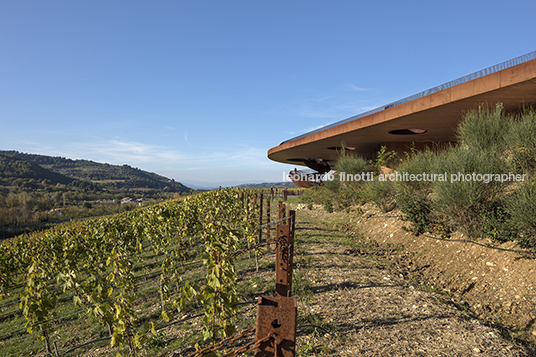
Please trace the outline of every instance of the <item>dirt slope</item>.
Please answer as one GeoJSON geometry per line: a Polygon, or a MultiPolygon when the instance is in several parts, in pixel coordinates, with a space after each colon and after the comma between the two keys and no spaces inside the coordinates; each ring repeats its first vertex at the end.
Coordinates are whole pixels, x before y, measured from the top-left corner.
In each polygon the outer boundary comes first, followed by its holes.
{"type": "MultiPolygon", "coordinates": [[[[521,272],[527,262],[509,256],[499,260],[496,252],[480,252],[475,247],[445,245],[408,234],[401,228],[404,223],[395,218],[367,219],[361,215],[341,213],[326,213],[318,207],[310,211],[302,205],[293,205],[297,212],[296,257],[295,279],[299,306],[298,351],[300,355],[363,356],[530,356],[535,354],[529,343],[514,339],[521,334],[493,326],[489,322],[498,318],[511,326],[525,326],[523,337],[533,336],[530,324],[534,321],[533,278],[521,272]],[[484,296],[485,291],[499,296],[492,302],[473,304],[484,296]],[[500,284],[489,283],[500,277],[500,284]],[[450,289],[451,294],[445,293],[442,288],[450,289]],[[494,278],[493,271],[501,275],[494,278]]],[[[372,206],[367,214],[377,213],[372,206]]]]}
{"type": "MultiPolygon", "coordinates": [[[[452,294],[462,300],[466,308],[479,317],[517,330],[520,337],[536,342],[536,260],[527,258],[517,253],[492,249],[468,243],[439,240],[424,236],[417,237],[403,230],[402,226],[408,224],[396,218],[381,218],[381,216],[392,216],[400,213],[383,214],[370,204],[358,222],[362,232],[381,243],[403,244],[406,250],[390,258],[404,275],[417,278],[420,282],[425,282],[452,294]]],[[[506,243],[499,246],[506,249],[515,248],[513,243],[506,243]]],[[[463,234],[455,233],[451,239],[463,239],[463,234]]],[[[493,242],[484,240],[479,242],[484,244],[493,242]]]]}

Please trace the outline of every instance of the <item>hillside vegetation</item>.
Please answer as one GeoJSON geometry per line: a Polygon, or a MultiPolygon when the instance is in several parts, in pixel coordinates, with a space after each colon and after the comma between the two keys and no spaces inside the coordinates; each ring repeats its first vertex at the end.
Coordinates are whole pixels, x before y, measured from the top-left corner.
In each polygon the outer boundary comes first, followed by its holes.
{"type": "MultiPolygon", "coordinates": [[[[14,151],[2,151],[0,155],[14,159],[19,159],[32,164],[32,170],[18,170],[13,173],[22,179],[50,180],[49,184],[54,185],[58,183],[67,184],[75,180],[88,183],[99,184],[101,188],[114,192],[140,191],[157,190],[165,190],[171,192],[187,192],[192,190],[180,183],[157,174],[148,172],[126,165],[114,165],[99,163],[87,160],[74,160],[62,157],[54,157],[42,155],[21,153],[14,151]],[[60,176],[66,177],[70,181],[60,180],[60,176]]],[[[18,181],[19,186],[29,184],[18,181]]],[[[0,176],[0,181],[4,178],[0,176]]]]}
{"type": "Polygon", "coordinates": [[[337,172],[355,175],[373,171],[374,181],[353,181],[343,180],[336,174],[335,179],[306,192],[302,197],[305,204],[322,203],[327,211],[348,210],[351,206],[371,201],[376,203],[385,213],[397,207],[405,214],[405,219],[410,223],[408,229],[417,234],[429,232],[448,238],[456,229],[471,239],[488,238],[498,243],[512,241],[525,248],[536,249],[536,183],[534,179],[536,171],[536,110],[526,109],[516,114],[506,114],[500,104],[493,111],[483,107],[467,114],[457,129],[457,144],[444,147],[438,147],[422,152],[412,151],[401,157],[382,148],[376,161],[369,162],[343,151],[336,167],[337,172]],[[386,166],[394,168],[389,174],[382,174],[380,169],[386,166]]]}
{"type": "Polygon", "coordinates": [[[299,187],[292,182],[266,182],[262,183],[253,183],[238,185],[237,188],[254,189],[285,189],[283,188],[291,189],[295,189],[299,187]]]}
{"type": "MultiPolygon", "coordinates": [[[[190,194],[193,190],[171,179],[124,165],[120,166],[98,163],[86,160],[73,160],[65,158],[21,153],[14,151],[0,151],[0,226],[26,225],[117,213],[131,208],[147,201],[159,201],[179,195],[190,194]],[[122,200],[127,196],[131,200],[122,200]]],[[[18,227],[2,228],[0,238],[6,238],[28,230],[41,229],[41,225],[28,227],[18,227]]]]}
{"type": "Polygon", "coordinates": [[[72,185],[75,179],[63,175],[46,169],[42,167],[38,164],[30,161],[25,160],[12,153],[0,152],[0,184],[5,187],[6,186],[16,187],[28,189],[33,189],[44,188],[48,186],[63,185],[72,185]]]}

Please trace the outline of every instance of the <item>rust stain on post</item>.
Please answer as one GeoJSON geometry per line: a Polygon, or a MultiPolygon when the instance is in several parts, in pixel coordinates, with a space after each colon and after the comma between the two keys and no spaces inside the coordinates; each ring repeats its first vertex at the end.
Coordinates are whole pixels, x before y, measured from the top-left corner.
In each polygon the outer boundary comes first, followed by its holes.
{"type": "Polygon", "coordinates": [[[297,302],[295,298],[285,297],[280,297],[260,296],[258,299],[257,311],[256,334],[256,341],[260,341],[270,335],[274,336],[267,341],[260,344],[255,350],[255,357],[271,357],[275,356],[290,357],[295,357],[296,343],[297,302]]]}
{"type": "Polygon", "coordinates": [[[292,275],[294,235],[294,222],[295,212],[290,210],[290,216],[288,220],[282,222],[277,225],[277,236],[276,240],[277,244],[276,255],[276,296],[291,296],[292,286],[292,275]]]}

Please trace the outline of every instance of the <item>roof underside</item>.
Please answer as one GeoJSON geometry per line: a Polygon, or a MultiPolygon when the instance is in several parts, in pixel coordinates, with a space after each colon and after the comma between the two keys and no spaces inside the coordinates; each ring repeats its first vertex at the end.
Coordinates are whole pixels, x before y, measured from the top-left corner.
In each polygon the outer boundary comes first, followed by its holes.
{"type": "Polygon", "coordinates": [[[368,158],[380,144],[388,142],[448,142],[454,140],[454,132],[458,123],[465,113],[482,105],[493,106],[497,103],[502,102],[506,111],[517,110],[524,105],[536,104],[536,51],[526,55],[431,89],[371,111],[342,121],[286,141],[268,151],[268,157],[275,161],[297,165],[302,165],[301,159],[319,159],[334,163],[338,155],[337,151],[327,148],[340,147],[343,141],[346,146],[355,148],[355,153],[368,158]],[[401,135],[389,134],[390,130],[425,129],[426,133],[415,135],[401,135]]]}

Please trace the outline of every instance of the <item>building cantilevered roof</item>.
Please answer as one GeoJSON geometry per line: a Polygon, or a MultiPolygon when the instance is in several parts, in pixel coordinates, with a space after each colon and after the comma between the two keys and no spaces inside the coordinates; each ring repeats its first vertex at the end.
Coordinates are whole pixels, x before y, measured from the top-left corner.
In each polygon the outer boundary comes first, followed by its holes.
{"type": "Polygon", "coordinates": [[[364,113],[343,120],[285,141],[268,151],[268,157],[274,161],[296,165],[304,165],[304,161],[316,160],[334,164],[338,156],[337,150],[343,143],[357,154],[364,157],[372,157],[380,145],[387,144],[388,148],[396,148],[397,145],[451,142],[455,139],[455,129],[465,113],[482,105],[494,106],[498,102],[502,103],[506,111],[518,110],[525,105],[536,105],[536,51],[496,65],[364,113]]]}

